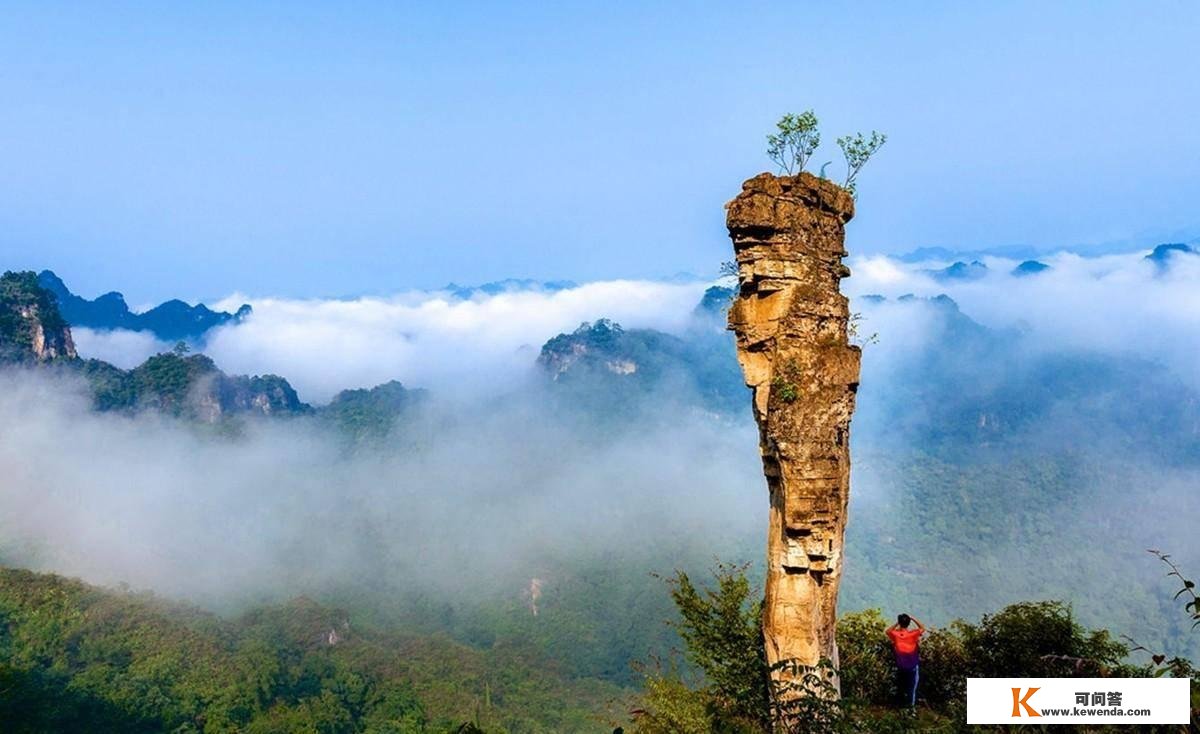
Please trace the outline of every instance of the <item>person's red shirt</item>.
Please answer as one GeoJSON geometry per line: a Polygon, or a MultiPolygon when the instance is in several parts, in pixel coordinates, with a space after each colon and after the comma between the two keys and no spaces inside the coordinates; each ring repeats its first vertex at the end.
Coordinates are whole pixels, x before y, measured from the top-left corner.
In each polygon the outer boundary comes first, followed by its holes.
{"type": "Polygon", "coordinates": [[[924,630],[920,628],[910,629],[893,628],[888,630],[887,634],[893,645],[897,663],[900,668],[910,670],[916,668],[919,662],[919,640],[924,630]]]}

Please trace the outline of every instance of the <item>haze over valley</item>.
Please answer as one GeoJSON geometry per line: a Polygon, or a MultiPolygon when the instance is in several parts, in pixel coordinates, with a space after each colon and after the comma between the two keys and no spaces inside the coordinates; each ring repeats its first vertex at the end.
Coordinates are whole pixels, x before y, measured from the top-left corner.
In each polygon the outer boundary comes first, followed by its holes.
{"type": "MultiPolygon", "coordinates": [[[[3,556],[8,563],[166,594],[226,613],[303,594],[341,604],[346,597],[402,628],[441,629],[470,644],[494,639],[493,615],[578,674],[629,685],[631,660],[669,651],[668,600],[651,572],[702,571],[716,558],[758,566],[764,510],[754,427],[722,314],[730,296],[719,282],[616,281],[546,286],[536,283],[333,301],[234,296],[211,305],[217,313],[250,304],[247,315],[193,335],[188,360],[203,352],[225,373],[281,374],[297,393],[285,416],[232,409],[216,418],[193,407],[200,381],[164,412],[143,401],[97,413],[86,377],[44,369],[8,369],[3,376],[3,556]],[[529,588],[537,579],[539,615],[530,614],[529,588]]],[[[1200,344],[1196,303],[1200,255],[1179,249],[1085,257],[1062,251],[1042,258],[1048,269],[1020,274],[1020,262],[991,257],[965,277],[951,263],[871,256],[851,259],[850,291],[865,363],[853,442],[854,473],[844,609],[917,605],[937,624],[1031,597],[1070,600],[1082,620],[1195,654],[1145,548],[1167,547],[1185,563],[1200,563],[1185,523],[1195,513],[1200,402],[1192,355],[1200,344]]],[[[78,353],[131,368],[175,345],[150,331],[73,327],[78,353]]]]}

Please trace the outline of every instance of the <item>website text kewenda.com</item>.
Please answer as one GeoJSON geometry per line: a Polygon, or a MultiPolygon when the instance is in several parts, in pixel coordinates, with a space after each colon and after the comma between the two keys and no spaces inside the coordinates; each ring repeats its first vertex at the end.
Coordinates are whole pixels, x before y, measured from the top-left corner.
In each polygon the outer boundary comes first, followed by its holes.
{"type": "Polygon", "coordinates": [[[1041,716],[1082,716],[1086,717],[1093,716],[1149,716],[1151,713],[1150,709],[1129,709],[1107,708],[1103,709],[1074,707],[1076,708],[1054,708],[1040,709],[1041,716]]]}

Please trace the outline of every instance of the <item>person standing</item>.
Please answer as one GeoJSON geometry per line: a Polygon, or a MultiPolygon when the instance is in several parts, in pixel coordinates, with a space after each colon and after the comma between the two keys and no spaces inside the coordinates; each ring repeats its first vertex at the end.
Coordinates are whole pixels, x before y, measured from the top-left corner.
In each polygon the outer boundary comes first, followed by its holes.
{"type": "Polygon", "coordinates": [[[893,646],[897,668],[897,681],[898,699],[902,707],[915,707],[919,677],[919,640],[925,631],[924,625],[918,620],[902,612],[897,619],[897,623],[888,629],[886,633],[893,646]],[[915,628],[909,627],[915,624],[915,628]]]}

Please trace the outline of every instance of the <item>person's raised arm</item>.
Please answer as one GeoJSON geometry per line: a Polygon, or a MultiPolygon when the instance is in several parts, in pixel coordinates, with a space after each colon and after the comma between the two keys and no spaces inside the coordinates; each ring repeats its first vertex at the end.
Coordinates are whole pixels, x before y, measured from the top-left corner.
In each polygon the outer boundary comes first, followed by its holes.
{"type": "Polygon", "coordinates": [[[913,623],[914,623],[920,631],[925,631],[925,626],[916,618],[909,614],[909,617],[913,623]]]}

